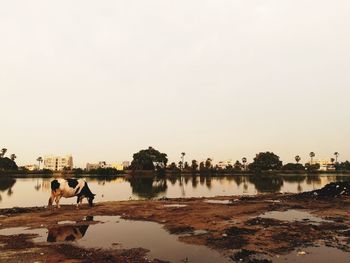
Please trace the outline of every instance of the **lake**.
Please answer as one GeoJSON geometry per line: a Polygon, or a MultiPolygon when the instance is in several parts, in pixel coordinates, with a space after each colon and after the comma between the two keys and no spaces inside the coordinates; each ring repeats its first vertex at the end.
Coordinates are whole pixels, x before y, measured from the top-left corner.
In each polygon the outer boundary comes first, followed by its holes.
{"type": "MultiPolygon", "coordinates": [[[[330,182],[341,181],[350,181],[350,175],[328,174],[326,175],[297,175],[251,176],[244,175],[228,176],[193,176],[160,178],[144,177],[85,177],[92,192],[96,194],[95,201],[97,202],[143,199],[167,197],[170,198],[207,197],[237,195],[254,195],[260,193],[275,193],[279,192],[283,193],[287,192],[294,193],[313,190],[321,188],[330,182]]],[[[53,178],[16,178],[3,176],[0,179],[0,208],[42,206],[46,206],[50,195],[50,183],[53,178]]],[[[61,199],[60,204],[76,204],[76,198],[61,199]]]]}

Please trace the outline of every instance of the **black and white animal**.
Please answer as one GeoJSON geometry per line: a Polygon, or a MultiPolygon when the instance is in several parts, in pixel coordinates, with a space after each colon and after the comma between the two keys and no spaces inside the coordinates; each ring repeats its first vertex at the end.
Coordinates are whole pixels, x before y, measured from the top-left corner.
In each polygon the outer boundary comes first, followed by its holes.
{"type": "Polygon", "coordinates": [[[55,203],[56,201],[57,208],[60,208],[59,202],[62,197],[68,198],[76,196],[77,198],[77,208],[82,202],[83,198],[87,198],[90,207],[92,207],[95,194],[92,193],[88,186],[86,181],[82,179],[66,179],[60,178],[62,179],[56,179],[51,182],[51,195],[48,202],[48,206],[51,207],[55,199],[55,203]]]}
{"type": "Polygon", "coordinates": [[[72,241],[76,241],[82,239],[86,233],[87,229],[88,229],[89,225],[83,225],[79,226],[63,226],[54,228],[50,228],[48,233],[47,242],[57,242],[72,241]]]}

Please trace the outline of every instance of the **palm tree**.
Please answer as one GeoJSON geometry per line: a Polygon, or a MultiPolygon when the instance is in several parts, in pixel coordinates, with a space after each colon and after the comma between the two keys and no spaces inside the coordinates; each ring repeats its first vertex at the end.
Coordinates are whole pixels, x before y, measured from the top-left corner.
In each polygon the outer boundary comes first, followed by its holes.
{"type": "Polygon", "coordinates": [[[7,151],[7,149],[6,148],[2,148],[0,155],[2,159],[3,158],[7,151]]]}
{"type": "Polygon", "coordinates": [[[334,154],[335,158],[335,162],[338,163],[339,152],[335,152],[334,154]]]}
{"type": "Polygon", "coordinates": [[[17,157],[15,154],[11,154],[10,157],[10,158],[13,162],[17,157]]]}
{"type": "Polygon", "coordinates": [[[311,159],[310,164],[312,164],[313,160],[314,156],[315,158],[315,153],[314,152],[310,152],[309,156],[310,156],[311,159]]]}
{"type": "Polygon", "coordinates": [[[183,169],[184,159],[184,158],[186,154],[187,153],[183,152],[181,154],[181,159],[182,161],[180,169],[182,170],[183,169]]]}
{"type": "Polygon", "coordinates": [[[43,161],[43,158],[42,157],[38,157],[36,160],[38,161],[39,165],[39,171],[40,169],[40,165],[43,161]]]}
{"type": "Polygon", "coordinates": [[[295,159],[298,164],[301,159],[299,155],[298,155],[294,157],[296,158],[295,159]]]}
{"type": "Polygon", "coordinates": [[[244,166],[244,170],[246,170],[246,167],[247,159],[248,158],[244,157],[242,158],[242,162],[244,166]]]}

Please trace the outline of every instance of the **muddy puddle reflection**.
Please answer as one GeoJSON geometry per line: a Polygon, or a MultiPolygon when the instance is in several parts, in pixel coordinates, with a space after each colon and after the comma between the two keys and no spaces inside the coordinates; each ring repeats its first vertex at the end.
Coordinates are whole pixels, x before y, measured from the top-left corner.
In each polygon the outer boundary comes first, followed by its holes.
{"type": "Polygon", "coordinates": [[[264,218],[274,219],[284,221],[292,222],[297,221],[301,221],[308,222],[314,224],[319,224],[323,222],[331,222],[333,221],[326,220],[319,217],[315,216],[308,212],[299,210],[289,209],[291,210],[281,211],[273,211],[265,213],[259,216],[259,217],[264,218]]]}
{"type": "Polygon", "coordinates": [[[309,247],[302,250],[297,250],[287,255],[282,255],[278,257],[273,258],[272,262],[275,263],[295,262],[302,263],[327,263],[331,262],[342,263],[350,263],[350,253],[331,247],[321,246],[319,247],[309,247]]]}
{"type": "MultiPolygon", "coordinates": [[[[77,245],[86,248],[99,248],[106,249],[119,248],[123,249],[140,248],[144,248],[150,251],[147,255],[148,258],[165,260],[171,262],[232,262],[227,258],[223,257],[219,252],[210,249],[204,246],[192,245],[180,242],[177,235],[171,235],[159,224],[152,222],[124,220],[117,216],[95,216],[93,219],[97,224],[84,224],[84,221],[79,222],[79,225],[59,224],[53,228],[45,229],[44,228],[38,229],[12,228],[0,230],[0,235],[31,234],[37,234],[40,236],[34,239],[35,242],[73,242],[77,245]]],[[[88,218],[88,223],[92,223],[91,218],[88,218]]]]}

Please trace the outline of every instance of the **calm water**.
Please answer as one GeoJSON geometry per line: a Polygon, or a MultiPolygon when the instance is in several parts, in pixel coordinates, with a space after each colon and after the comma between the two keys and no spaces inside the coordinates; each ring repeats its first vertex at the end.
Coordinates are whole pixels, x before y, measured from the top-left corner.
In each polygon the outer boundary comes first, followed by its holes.
{"type": "Polygon", "coordinates": [[[66,223],[50,229],[41,228],[37,229],[26,229],[21,227],[5,229],[0,230],[0,235],[31,234],[36,234],[40,236],[34,239],[35,242],[52,242],[69,243],[73,242],[77,245],[88,248],[102,248],[106,249],[113,248],[124,248],[128,249],[142,247],[151,251],[147,254],[147,258],[156,258],[172,262],[190,262],[213,263],[211,262],[226,263],[231,262],[216,251],[204,246],[186,244],[178,240],[179,236],[170,234],[164,229],[162,225],[152,222],[124,220],[117,216],[98,216],[86,218],[86,221],[94,221],[103,222],[94,225],[86,224],[81,224],[78,226],[66,223]]]}
{"type": "MultiPolygon", "coordinates": [[[[208,197],[234,195],[251,195],[259,193],[278,192],[290,192],[295,193],[304,191],[308,191],[321,188],[330,182],[339,181],[350,181],[350,175],[315,175],[309,176],[301,175],[267,176],[263,177],[241,176],[213,177],[204,177],[196,176],[192,177],[156,178],[86,178],[90,188],[96,195],[95,202],[136,199],[157,198],[166,197],[170,198],[185,197],[208,197]]],[[[0,208],[39,206],[47,205],[47,202],[50,195],[50,184],[51,178],[0,178],[0,208]]],[[[65,204],[72,204],[77,200],[73,198],[68,199],[62,198],[60,203],[65,204]]]]}

